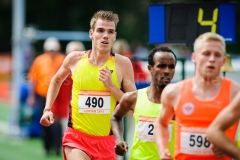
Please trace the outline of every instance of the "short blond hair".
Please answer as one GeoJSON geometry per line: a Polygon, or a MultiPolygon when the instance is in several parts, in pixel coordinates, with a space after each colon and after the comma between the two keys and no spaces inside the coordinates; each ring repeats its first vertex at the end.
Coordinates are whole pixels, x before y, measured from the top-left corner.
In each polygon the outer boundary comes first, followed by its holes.
{"type": "Polygon", "coordinates": [[[117,14],[112,12],[113,11],[109,11],[99,10],[101,11],[97,11],[93,16],[90,22],[90,28],[93,29],[94,29],[96,21],[99,19],[110,21],[113,21],[115,24],[115,30],[117,27],[117,25],[119,21],[119,18],[117,14]]]}
{"type": "Polygon", "coordinates": [[[195,40],[194,45],[194,52],[196,52],[199,47],[200,43],[208,41],[216,41],[222,43],[224,51],[224,54],[226,49],[226,44],[223,37],[220,35],[215,33],[209,32],[207,32],[202,34],[195,40]]]}

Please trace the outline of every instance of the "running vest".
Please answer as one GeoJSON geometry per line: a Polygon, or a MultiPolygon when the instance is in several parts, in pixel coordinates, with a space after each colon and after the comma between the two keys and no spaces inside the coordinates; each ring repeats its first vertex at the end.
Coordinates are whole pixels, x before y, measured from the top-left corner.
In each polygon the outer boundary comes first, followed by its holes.
{"type": "Polygon", "coordinates": [[[238,130],[236,135],[237,145],[239,149],[240,147],[240,127],[239,129],[240,126],[238,126],[238,130]]]}
{"type": "MultiPolygon", "coordinates": [[[[154,129],[154,125],[155,121],[161,110],[162,106],[161,104],[154,103],[150,101],[149,100],[147,94],[147,88],[142,88],[144,89],[139,89],[137,95],[137,99],[135,107],[133,116],[135,120],[135,130],[132,148],[131,149],[131,155],[130,160],[158,160],[160,159],[156,143],[155,142],[154,129]]],[[[171,149],[169,150],[173,151],[173,146],[174,142],[172,140],[169,145],[171,149]]],[[[173,125],[169,125],[170,128],[173,125]]],[[[172,130],[171,128],[168,129],[172,130]]]]}
{"type": "MultiPolygon", "coordinates": [[[[225,108],[230,102],[231,86],[232,81],[223,77],[222,84],[220,90],[218,94],[214,99],[206,101],[197,99],[192,91],[192,79],[188,79],[183,81],[183,85],[180,94],[180,98],[175,112],[176,120],[175,157],[176,160],[228,160],[232,159],[228,157],[220,158],[216,158],[211,149],[210,148],[210,143],[206,137],[206,131],[208,127],[221,110],[225,108]]],[[[234,141],[237,127],[238,124],[234,124],[230,129],[226,131],[227,136],[234,141]]]]}
{"type": "Polygon", "coordinates": [[[70,107],[70,111],[69,122],[68,126],[72,128],[93,136],[106,136],[110,135],[111,129],[110,119],[113,112],[117,104],[117,100],[112,96],[110,92],[99,79],[100,72],[98,71],[102,68],[108,67],[112,75],[111,79],[114,85],[118,88],[120,88],[116,71],[116,67],[115,56],[113,53],[109,56],[109,58],[104,65],[100,66],[94,66],[89,63],[88,56],[91,51],[82,56],[80,60],[77,65],[76,69],[72,76],[73,81],[72,92],[72,98],[70,107]]]}

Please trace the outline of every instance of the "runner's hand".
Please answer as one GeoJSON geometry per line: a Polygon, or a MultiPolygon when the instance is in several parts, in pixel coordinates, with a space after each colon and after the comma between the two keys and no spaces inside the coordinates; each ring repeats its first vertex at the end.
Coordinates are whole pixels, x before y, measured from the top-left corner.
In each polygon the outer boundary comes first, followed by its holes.
{"type": "Polygon", "coordinates": [[[51,111],[48,111],[44,112],[40,120],[40,124],[42,124],[42,125],[47,127],[48,126],[49,126],[54,123],[53,113],[51,111]]]}
{"type": "Polygon", "coordinates": [[[115,153],[118,155],[123,156],[128,150],[128,146],[126,142],[124,141],[121,141],[117,142],[117,143],[115,147],[114,146],[115,150],[115,153]]]}
{"type": "Polygon", "coordinates": [[[160,155],[161,158],[159,159],[164,160],[173,160],[173,159],[169,150],[167,149],[162,153],[160,155]]]}
{"type": "Polygon", "coordinates": [[[112,73],[111,72],[107,66],[104,68],[100,69],[99,73],[100,71],[99,80],[103,82],[104,86],[107,88],[112,85],[111,76],[112,73]]]}
{"type": "Polygon", "coordinates": [[[211,144],[211,146],[210,146],[213,152],[217,158],[221,158],[227,155],[222,151],[222,150],[215,146],[216,145],[211,144]]]}

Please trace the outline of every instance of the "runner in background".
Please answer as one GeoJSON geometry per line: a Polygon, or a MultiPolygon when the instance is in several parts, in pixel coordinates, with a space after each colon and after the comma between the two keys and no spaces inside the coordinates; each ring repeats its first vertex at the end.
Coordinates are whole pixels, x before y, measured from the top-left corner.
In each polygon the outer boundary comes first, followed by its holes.
{"type": "MultiPolygon", "coordinates": [[[[166,85],[170,83],[174,75],[175,71],[175,67],[177,62],[176,57],[173,51],[167,47],[161,46],[163,47],[157,47],[151,50],[148,59],[148,69],[152,78],[150,86],[136,91],[125,93],[120,102],[117,106],[112,117],[111,121],[113,132],[115,136],[117,143],[115,149],[116,154],[120,155],[124,155],[127,151],[128,147],[127,143],[123,140],[123,123],[122,125],[123,118],[129,111],[133,111],[133,116],[135,120],[135,132],[133,140],[133,144],[131,150],[131,154],[130,159],[133,160],[139,159],[154,160],[158,160],[160,159],[157,147],[155,142],[154,129],[154,124],[155,120],[162,108],[160,98],[161,98],[161,94],[166,85]]],[[[173,152],[174,141],[170,139],[169,148],[173,152]]],[[[173,126],[169,125],[171,131],[173,126]]]]}
{"type": "MultiPolygon", "coordinates": [[[[65,57],[64,55],[60,53],[60,49],[61,49],[60,43],[58,39],[54,37],[49,37],[49,38],[45,40],[43,47],[44,49],[44,53],[40,55],[35,58],[29,72],[29,79],[31,87],[30,86],[31,89],[27,99],[27,103],[31,106],[33,106],[36,112],[33,121],[33,129],[36,133],[41,127],[39,124],[39,120],[43,111],[45,106],[47,93],[49,86],[50,81],[61,65],[65,57]]],[[[40,130],[46,155],[49,155],[51,150],[54,150],[58,155],[60,150],[61,149],[54,139],[55,135],[55,125],[54,125],[50,127],[48,127],[42,126],[42,130],[40,130]]]]}

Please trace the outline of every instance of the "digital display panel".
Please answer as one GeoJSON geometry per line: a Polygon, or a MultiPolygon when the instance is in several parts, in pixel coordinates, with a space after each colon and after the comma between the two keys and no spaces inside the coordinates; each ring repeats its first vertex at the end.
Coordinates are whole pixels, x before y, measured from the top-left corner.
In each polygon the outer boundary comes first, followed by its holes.
{"type": "Polygon", "coordinates": [[[150,44],[169,43],[179,43],[192,44],[199,35],[206,32],[210,32],[217,33],[223,36],[226,43],[232,43],[236,42],[236,7],[235,3],[185,3],[175,4],[168,3],[170,4],[163,4],[149,5],[149,40],[150,44]]]}

